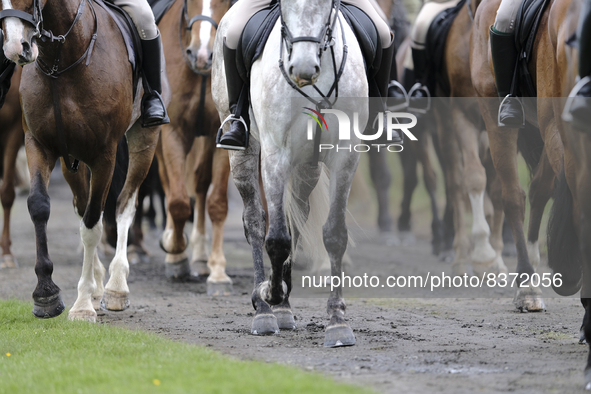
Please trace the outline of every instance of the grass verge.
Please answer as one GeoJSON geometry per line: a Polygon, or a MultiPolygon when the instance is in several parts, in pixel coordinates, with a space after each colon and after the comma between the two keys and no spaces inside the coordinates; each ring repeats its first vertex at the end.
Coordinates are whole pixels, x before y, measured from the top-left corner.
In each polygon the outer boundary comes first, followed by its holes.
{"type": "Polygon", "coordinates": [[[47,320],[37,320],[31,314],[32,305],[21,301],[0,300],[0,393],[143,393],[283,393],[356,393],[365,392],[360,388],[336,383],[327,378],[290,367],[260,362],[240,361],[200,347],[176,342],[149,333],[134,331],[98,324],[68,321],[66,311],[58,318],[47,320]]]}

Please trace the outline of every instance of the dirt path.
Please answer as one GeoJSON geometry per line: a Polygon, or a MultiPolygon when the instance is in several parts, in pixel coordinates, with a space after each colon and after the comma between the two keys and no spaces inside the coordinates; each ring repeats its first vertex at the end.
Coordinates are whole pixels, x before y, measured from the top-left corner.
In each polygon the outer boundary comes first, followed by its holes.
{"type": "MultiPolygon", "coordinates": [[[[106,312],[98,318],[103,323],[151,331],[173,339],[207,346],[238,358],[290,364],[332,376],[339,381],[372,387],[379,392],[432,393],[489,393],[509,391],[523,393],[583,393],[583,370],[588,348],[577,343],[583,308],[576,298],[546,298],[548,312],[523,314],[514,311],[510,293],[489,291],[486,298],[396,298],[348,299],[348,318],[357,338],[357,345],[353,347],[329,349],[322,348],[326,298],[293,298],[292,303],[298,326],[297,330],[267,337],[250,336],[252,272],[249,247],[245,242],[240,222],[240,205],[233,202],[225,244],[230,274],[235,284],[235,296],[214,298],[206,296],[204,279],[183,283],[171,283],[164,279],[163,254],[158,248],[157,233],[148,233],[146,242],[152,254],[150,263],[131,266],[129,281],[132,306],[125,312],[106,312]]],[[[49,226],[50,254],[55,264],[54,280],[61,287],[67,307],[73,304],[81,268],[81,256],[77,251],[79,243],[78,222],[71,208],[71,194],[58,174],[50,187],[52,210],[49,226]]],[[[431,255],[428,240],[420,237],[415,244],[406,246],[388,246],[372,230],[356,230],[358,246],[350,251],[353,262],[352,274],[370,272],[423,275],[450,268],[431,255]]],[[[20,269],[0,270],[0,298],[17,297],[29,301],[36,282],[33,268],[35,248],[33,230],[26,207],[26,198],[20,196],[15,205],[13,233],[14,252],[20,261],[20,269]]],[[[507,258],[508,267],[513,269],[517,261],[507,258]]]]}

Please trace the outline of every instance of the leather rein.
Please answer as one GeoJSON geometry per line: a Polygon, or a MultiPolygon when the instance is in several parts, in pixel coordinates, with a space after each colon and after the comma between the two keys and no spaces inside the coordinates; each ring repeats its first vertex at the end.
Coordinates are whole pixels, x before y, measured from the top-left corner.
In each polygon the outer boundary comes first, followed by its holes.
{"type": "Polygon", "coordinates": [[[35,27],[36,31],[32,37],[39,37],[42,42],[58,43],[57,55],[54,59],[51,67],[46,64],[42,59],[36,58],[35,65],[40,72],[50,78],[56,126],[58,136],[60,153],[68,169],[72,173],[76,173],[79,165],[79,160],[75,159],[73,163],[70,162],[63,124],[60,102],[56,84],[57,78],[62,74],[72,69],[80,64],[85,60],[85,65],[88,66],[98,33],[98,22],[95,10],[91,0],[81,0],[74,20],[65,34],[56,36],[51,30],[45,30],[43,27],[43,18],[40,0],[34,0],[33,5],[33,15],[20,10],[10,9],[0,11],[0,21],[5,18],[10,17],[14,17],[29,23],[35,27]],[[89,43],[84,53],[75,61],[66,67],[60,69],[60,60],[61,50],[68,36],[72,31],[77,22],[81,19],[87,2],[88,2],[94,19],[94,30],[89,43]]]}

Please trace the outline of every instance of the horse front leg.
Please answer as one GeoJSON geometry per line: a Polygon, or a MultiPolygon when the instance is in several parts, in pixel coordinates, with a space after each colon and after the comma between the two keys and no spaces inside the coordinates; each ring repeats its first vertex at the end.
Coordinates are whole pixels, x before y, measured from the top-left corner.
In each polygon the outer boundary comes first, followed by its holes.
{"type": "Polygon", "coordinates": [[[212,225],[212,246],[210,255],[207,262],[207,266],[210,272],[207,281],[207,291],[209,295],[230,295],[233,291],[233,286],[232,281],[226,273],[226,259],[223,250],[223,239],[224,225],[228,211],[228,202],[227,189],[230,172],[230,168],[227,150],[213,148],[213,143],[209,146],[215,150],[212,161],[212,190],[207,200],[207,209],[212,225]]]}
{"type": "Polygon", "coordinates": [[[117,241],[115,255],[109,267],[110,278],[105,288],[103,299],[103,304],[106,309],[117,311],[125,310],[129,305],[129,289],[127,283],[127,277],[129,273],[129,265],[127,254],[128,231],[133,221],[137,205],[137,197],[139,187],[145,178],[152,162],[160,131],[159,127],[141,128],[138,121],[126,134],[128,143],[129,155],[129,165],[125,183],[117,201],[116,215],[117,231],[117,241]]]}
{"type": "Polygon", "coordinates": [[[160,145],[157,151],[160,175],[162,179],[167,201],[167,214],[166,227],[162,235],[160,245],[166,254],[165,261],[165,271],[166,277],[172,280],[182,280],[190,276],[190,266],[188,257],[185,251],[188,245],[188,240],[184,232],[184,227],[191,214],[190,200],[186,190],[185,181],[185,163],[188,143],[182,133],[169,124],[162,126],[160,145]]]}
{"type": "MultiPolygon", "coordinates": [[[[323,241],[331,262],[331,277],[342,277],[342,259],[347,247],[348,235],[345,218],[347,205],[351,184],[359,159],[359,155],[350,155],[350,157],[341,156],[342,163],[331,170],[330,187],[330,208],[328,218],[323,227],[323,241]]],[[[330,321],[326,328],[324,347],[350,346],[356,343],[355,337],[352,330],[345,321],[346,304],[342,296],[342,282],[332,290],[327,303],[327,311],[330,317],[330,321]]]]}
{"type": "Polygon", "coordinates": [[[63,301],[60,294],[60,288],[52,281],[53,264],[49,256],[47,242],[47,224],[50,213],[50,200],[47,190],[51,174],[56,158],[52,153],[45,150],[40,145],[30,134],[26,133],[25,144],[28,160],[29,169],[31,178],[30,182],[31,188],[27,202],[29,213],[35,229],[36,247],[36,256],[35,271],[38,280],[37,285],[33,293],[34,306],[33,311],[34,316],[40,318],[50,318],[60,315],[65,308],[63,301]]]}
{"type": "Polygon", "coordinates": [[[259,187],[259,161],[260,145],[255,139],[251,139],[247,150],[230,154],[230,163],[232,170],[233,179],[244,203],[243,218],[244,229],[246,238],[252,249],[252,253],[254,269],[254,289],[252,295],[252,303],[255,310],[255,316],[252,322],[251,333],[257,335],[275,334],[279,332],[277,321],[270,307],[260,294],[259,288],[265,280],[265,275],[263,261],[263,247],[266,230],[266,215],[261,200],[261,195],[259,187]]]}
{"type": "Polygon", "coordinates": [[[391,182],[391,176],[387,162],[387,154],[383,152],[378,152],[371,149],[368,155],[369,159],[369,166],[372,183],[376,191],[378,206],[378,214],[377,221],[380,232],[387,233],[391,232],[391,219],[389,209],[389,203],[388,192],[391,182]]]}

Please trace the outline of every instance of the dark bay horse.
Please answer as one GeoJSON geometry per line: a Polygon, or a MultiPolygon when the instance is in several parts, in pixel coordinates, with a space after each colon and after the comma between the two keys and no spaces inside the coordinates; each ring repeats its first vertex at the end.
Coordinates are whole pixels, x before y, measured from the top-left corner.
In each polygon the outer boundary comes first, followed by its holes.
{"type": "MultiPolygon", "coordinates": [[[[63,173],[72,190],[75,211],[81,219],[80,230],[84,251],[82,274],[78,286],[78,297],[69,313],[69,318],[95,321],[97,302],[102,299],[102,305],[111,310],[123,310],[129,306],[127,279],[129,268],[126,251],[128,232],[136,209],[137,191],[150,166],[159,135],[159,128],[140,129],[139,121],[139,100],[133,101],[132,70],[122,35],[114,21],[104,9],[91,0],[64,0],[59,2],[35,0],[7,0],[2,3],[5,54],[10,60],[24,66],[20,89],[24,123],[25,143],[31,179],[31,190],[28,199],[28,207],[35,229],[37,252],[35,271],[39,282],[33,293],[35,317],[46,318],[57,316],[64,310],[59,288],[52,280],[53,265],[48,252],[46,227],[50,212],[50,202],[47,190],[51,172],[57,159],[61,157],[63,173]],[[103,283],[105,270],[98,257],[97,246],[101,238],[103,209],[113,174],[118,143],[126,135],[129,147],[129,167],[126,180],[118,199],[116,216],[118,235],[116,253],[109,267],[110,279],[104,288],[103,283]],[[84,162],[76,173],[70,172],[72,159],[84,162]]],[[[168,95],[168,84],[163,76],[164,86],[168,95]]],[[[139,83],[136,97],[141,97],[139,83]]]]}
{"type": "Polygon", "coordinates": [[[217,25],[230,6],[230,0],[177,0],[159,23],[162,36],[172,94],[172,99],[168,111],[171,123],[162,127],[161,137],[156,153],[160,166],[160,173],[168,204],[168,218],[161,244],[167,254],[165,262],[167,276],[177,279],[185,278],[192,270],[194,275],[209,275],[207,281],[208,294],[215,296],[232,293],[232,282],[225,272],[226,262],[223,250],[223,229],[228,209],[227,190],[230,168],[227,150],[215,149],[215,136],[220,125],[219,116],[212,99],[211,84],[212,49],[217,25]],[[188,241],[184,235],[184,228],[191,212],[190,202],[187,187],[190,194],[195,197],[195,215],[190,242],[194,248],[190,263],[185,251],[188,241]],[[212,224],[212,253],[208,255],[205,222],[206,205],[212,224]],[[208,196],[210,184],[213,188],[208,196]]]}
{"type": "Polygon", "coordinates": [[[2,248],[2,259],[0,262],[0,268],[14,268],[18,266],[16,257],[12,255],[11,247],[10,224],[11,210],[15,199],[16,163],[19,149],[23,144],[22,114],[19,96],[19,88],[22,69],[17,66],[11,80],[11,86],[8,92],[4,105],[0,111],[0,141],[2,177],[2,184],[0,187],[0,198],[2,205],[4,215],[2,236],[0,239],[0,245],[2,248]]]}

